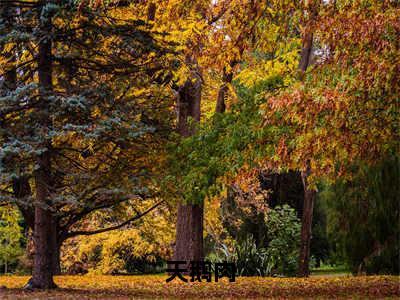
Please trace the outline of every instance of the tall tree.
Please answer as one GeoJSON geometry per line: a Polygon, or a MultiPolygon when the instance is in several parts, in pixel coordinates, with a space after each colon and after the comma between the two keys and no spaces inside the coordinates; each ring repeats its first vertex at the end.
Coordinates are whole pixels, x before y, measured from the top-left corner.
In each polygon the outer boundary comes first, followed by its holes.
{"type": "MultiPolygon", "coordinates": [[[[18,59],[11,67],[15,75],[15,91],[2,89],[0,111],[3,132],[7,133],[6,140],[2,135],[1,158],[1,202],[16,203],[28,212],[24,217],[34,232],[35,254],[33,276],[29,286],[35,288],[55,288],[52,276],[58,272],[59,249],[65,239],[78,235],[94,234],[122,227],[156,208],[161,203],[151,204],[135,215],[108,227],[89,231],[80,228],[85,217],[97,210],[112,208],[124,203],[139,203],[152,194],[146,190],[148,162],[137,158],[146,154],[146,146],[165,133],[157,132],[169,122],[168,107],[156,110],[160,115],[155,119],[153,106],[158,100],[156,91],[151,98],[147,95],[151,88],[159,85],[160,80],[156,73],[162,73],[169,68],[168,50],[162,36],[151,33],[145,21],[115,6],[96,9],[83,7],[79,12],[76,6],[68,1],[63,2],[41,1],[37,2],[9,2],[12,9],[18,7],[18,25],[9,30],[10,25],[1,28],[6,31],[2,38],[6,42],[1,54],[1,63],[10,61],[8,54],[14,43],[19,45],[18,59]],[[22,177],[32,188],[32,194],[26,184],[21,184],[22,177]],[[23,185],[24,197],[20,194],[23,185]]],[[[6,68],[1,77],[10,70],[6,68]]]]}
{"type": "Polygon", "coordinates": [[[383,157],[398,152],[398,132],[395,125],[398,120],[395,116],[396,95],[399,89],[397,69],[399,65],[392,54],[398,51],[398,44],[393,37],[399,34],[399,21],[394,17],[398,12],[398,5],[373,0],[363,7],[356,2],[336,1],[321,5],[319,14],[304,36],[302,60],[299,67],[301,72],[306,70],[313,34],[319,45],[317,64],[302,77],[303,83],[268,99],[268,106],[270,110],[266,115],[268,122],[280,128],[280,144],[276,149],[281,164],[302,170],[305,187],[305,194],[308,198],[304,206],[307,212],[303,220],[301,254],[299,264],[299,276],[308,275],[308,266],[309,253],[308,248],[312,215],[312,209],[315,196],[310,188],[323,179],[335,182],[338,178],[351,179],[355,165],[362,163],[373,165],[383,157]]]}
{"type": "MultiPolygon", "coordinates": [[[[260,30],[260,26],[265,20],[267,16],[266,9],[267,5],[256,1],[194,1],[193,6],[189,5],[184,6],[183,12],[177,13],[178,9],[174,9],[173,15],[177,14],[177,18],[184,20],[187,15],[191,16],[189,24],[182,25],[191,28],[196,27],[201,29],[201,33],[194,31],[185,42],[185,51],[191,58],[184,63],[193,71],[193,63],[188,63],[195,61],[196,68],[207,71],[196,81],[215,80],[210,74],[223,74],[216,81],[220,84],[217,97],[208,99],[213,105],[217,114],[225,112],[226,106],[226,101],[228,97],[228,92],[239,63],[243,61],[244,53],[253,45],[260,30]]],[[[179,206],[177,227],[176,260],[201,260],[202,255],[194,256],[190,254],[185,255],[184,251],[189,252],[202,247],[200,232],[202,218],[196,217],[190,222],[191,215],[197,215],[197,213],[183,212],[182,207],[188,208],[191,203],[203,203],[209,194],[207,190],[215,183],[216,176],[223,173],[223,169],[217,170],[209,167],[211,175],[206,172],[195,178],[191,177],[204,162],[201,158],[194,161],[185,156],[184,161],[179,161],[177,171],[177,189],[183,196],[184,206],[179,206]],[[199,241],[195,247],[191,246],[195,241],[199,241]],[[189,165],[182,167],[182,163],[188,164],[190,160],[189,165]],[[190,232],[193,226],[195,233],[190,232]]],[[[194,133],[187,134],[187,130],[182,135],[187,139],[178,147],[189,151],[186,155],[196,157],[196,149],[186,149],[186,144],[194,140],[188,137],[194,133]]],[[[180,99],[185,89],[180,89],[179,95],[180,99]]],[[[207,103],[204,104],[202,109],[207,112],[207,103]]],[[[183,127],[178,120],[178,130],[183,127]]],[[[203,214],[200,208],[198,214],[203,214]]],[[[179,114],[181,108],[178,103],[179,114]]],[[[196,117],[191,116],[195,122],[196,117]]],[[[189,74],[188,78],[194,77],[189,74]]],[[[207,84],[202,86],[207,88],[207,84]]],[[[191,86],[189,90],[194,90],[191,86]]],[[[205,92],[203,88],[203,98],[205,92]]],[[[186,81],[183,86],[187,85],[186,81]]]]}
{"type": "MultiPolygon", "coordinates": [[[[52,190],[55,184],[55,179],[51,164],[51,157],[53,154],[51,138],[44,137],[40,143],[41,153],[37,157],[37,167],[33,174],[35,182],[36,190],[34,234],[34,246],[35,250],[34,259],[34,264],[31,283],[33,287],[48,289],[56,287],[53,278],[52,255],[54,255],[53,250],[56,243],[56,228],[50,203],[52,190]]],[[[52,30],[52,12],[46,10],[46,4],[50,5],[54,3],[50,2],[40,3],[41,7],[37,11],[37,17],[40,36],[38,36],[38,72],[39,82],[38,86],[39,94],[39,103],[38,108],[41,112],[36,121],[39,128],[48,128],[52,127],[50,114],[48,108],[50,106],[49,97],[52,93],[53,89],[53,71],[52,42],[51,38],[52,30]]]]}
{"type": "MultiPolygon", "coordinates": [[[[203,248],[203,215],[204,203],[178,203],[176,230],[176,239],[174,255],[174,260],[181,261],[200,261],[204,259],[203,248]]],[[[201,98],[202,78],[196,61],[188,56],[187,63],[192,69],[192,74],[178,91],[177,108],[178,119],[177,124],[177,129],[183,138],[195,134],[195,128],[193,122],[190,122],[190,118],[196,122],[200,122],[200,110],[201,98]]]]}
{"type": "MultiPolygon", "coordinates": [[[[316,197],[316,191],[310,186],[309,179],[311,169],[309,160],[305,165],[305,170],[300,171],[304,189],[304,196],[303,198],[301,228],[299,259],[297,274],[300,277],[307,277],[310,273],[309,269],[311,237],[312,233],[312,223],[314,204],[316,197]]],[[[311,59],[313,47],[313,34],[311,24],[315,20],[318,5],[318,1],[314,1],[313,3],[308,3],[308,5],[306,13],[309,15],[307,23],[303,28],[302,49],[300,55],[300,59],[298,68],[300,80],[303,80],[311,59]]]]}
{"type": "MultiPolygon", "coordinates": [[[[201,72],[201,68],[210,67],[209,63],[212,59],[208,51],[217,45],[211,44],[213,31],[217,30],[219,22],[225,18],[229,10],[233,16],[238,4],[233,1],[222,1],[216,4],[206,1],[205,3],[198,1],[199,3],[193,7],[193,12],[201,17],[197,20],[199,24],[207,34],[199,37],[194,36],[195,39],[186,41],[187,49],[185,62],[191,71],[185,83],[178,90],[177,108],[178,116],[177,128],[179,133],[184,137],[192,136],[195,132],[195,126],[193,126],[193,122],[189,122],[189,118],[196,122],[200,122],[200,105],[202,94],[203,77],[201,72]],[[204,66],[199,65],[199,60],[204,61],[204,66]],[[201,53],[206,51],[206,55],[201,53]]],[[[192,199],[189,195],[183,200],[187,202],[178,204],[178,210],[176,232],[176,242],[174,256],[174,260],[189,261],[193,260],[200,261],[204,259],[203,239],[204,198],[192,199]]],[[[223,68],[223,82],[219,90],[216,105],[215,113],[223,113],[225,110],[225,100],[227,96],[228,86],[231,82],[233,77],[233,68],[239,61],[244,49],[243,43],[247,30],[243,27],[243,32],[230,43],[233,49],[240,48],[239,53],[232,53],[232,55],[228,55],[230,61],[221,64],[228,66],[223,68]],[[242,45],[239,48],[237,44],[242,45]]],[[[196,186],[192,186],[191,189],[196,189],[196,186]]],[[[252,5],[252,9],[256,10],[252,5]]],[[[246,5],[250,6],[247,2],[246,5]]]]}

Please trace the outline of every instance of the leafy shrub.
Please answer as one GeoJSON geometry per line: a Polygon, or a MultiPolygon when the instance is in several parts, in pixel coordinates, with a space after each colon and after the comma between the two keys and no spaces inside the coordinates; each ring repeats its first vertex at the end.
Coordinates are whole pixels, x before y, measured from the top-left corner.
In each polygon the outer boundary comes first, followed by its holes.
{"type": "Polygon", "coordinates": [[[270,261],[267,252],[264,248],[257,248],[254,237],[250,235],[240,243],[237,244],[235,248],[235,258],[237,270],[239,276],[264,276],[271,275],[272,268],[273,266],[270,261]]]}
{"type": "Polygon", "coordinates": [[[266,216],[267,234],[268,238],[267,255],[271,264],[273,265],[273,273],[285,275],[293,275],[297,267],[301,225],[294,209],[287,205],[283,205],[270,210],[266,216]]]}
{"type": "Polygon", "coordinates": [[[240,276],[265,276],[288,275],[293,275],[296,269],[297,265],[298,248],[300,236],[300,222],[297,217],[294,209],[287,205],[283,205],[269,210],[266,219],[267,231],[266,235],[268,239],[266,242],[266,247],[256,245],[255,239],[252,235],[248,235],[243,239],[237,241],[231,250],[224,244],[218,247],[216,251],[208,256],[208,259],[213,262],[219,262],[223,261],[234,262],[237,268],[237,274],[240,276]]]}
{"type": "Polygon", "coordinates": [[[17,209],[13,209],[7,206],[5,207],[0,207],[0,265],[4,271],[6,273],[15,268],[16,264],[23,253],[23,250],[21,246],[21,242],[23,238],[21,225],[18,223],[21,217],[17,209]]]}

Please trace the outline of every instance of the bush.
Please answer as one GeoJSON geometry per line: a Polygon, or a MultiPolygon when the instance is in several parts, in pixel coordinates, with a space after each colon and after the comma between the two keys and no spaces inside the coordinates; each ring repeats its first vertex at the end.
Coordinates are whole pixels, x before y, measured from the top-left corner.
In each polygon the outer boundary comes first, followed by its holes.
{"type": "Polygon", "coordinates": [[[266,218],[267,234],[268,238],[267,255],[270,262],[273,266],[272,271],[274,274],[289,275],[294,275],[297,267],[301,225],[300,221],[297,217],[294,209],[287,205],[278,206],[268,212],[266,218]]]}
{"type": "Polygon", "coordinates": [[[23,252],[21,245],[21,241],[23,240],[22,229],[18,222],[21,217],[17,209],[10,207],[6,206],[4,207],[0,207],[0,266],[4,273],[7,273],[14,270],[20,257],[22,256],[23,252]]]}
{"type": "Polygon", "coordinates": [[[248,235],[243,239],[237,241],[231,250],[225,245],[220,246],[216,251],[208,256],[208,260],[215,262],[227,261],[236,263],[238,276],[271,276],[284,275],[289,276],[294,274],[297,266],[298,249],[300,236],[300,222],[296,215],[296,211],[287,205],[283,205],[269,210],[265,220],[267,227],[267,231],[266,235],[268,239],[265,247],[256,245],[255,239],[252,235],[248,235]]]}

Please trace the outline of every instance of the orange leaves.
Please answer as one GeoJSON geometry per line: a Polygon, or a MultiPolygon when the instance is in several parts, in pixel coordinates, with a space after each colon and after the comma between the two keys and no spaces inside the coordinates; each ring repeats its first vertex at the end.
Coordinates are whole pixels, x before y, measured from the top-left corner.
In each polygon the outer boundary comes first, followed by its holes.
{"type": "Polygon", "coordinates": [[[28,280],[29,276],[0,276],[0,284],[12,289],[0,289],[0,298],[5,299],[29,299],[36,298],[45,299],[50,297],[56,299],[66,298],[71,299],[79,298],[86,299],[100,298],[104,299],[117,298],[159,298],[184,299],[195,298],[214,299],[227,298],[231,299],[244,298],[269,298],[290,299],[302,297],[328,299],[340,297],[362,299],[368,298],[373,299],[387,297],[400,297],[399,277],[395,276],[325,277],[320,276],[303,279],[296,278],[244,277],[237,278],[235,283],[230,283],[225,279],[220,282],[202,283],[184,283],[177,281],[165,283],[166,275],[148,275],[144,276],[56,276],[55,280],[61,290],[28,292],[20,289],[28,280]]]}
{"type": "Polygon", "coordinates": [[[321,10],[314,34],[318,49],[316,63],[308,73],[304,84],[294,84],[287,90],[277,95],[270,95],[263,107],[264,127],[273,126],[283,128],[281,136],[287,140],[288,151],[282,151],[281,145],[276,145],[275,150],[282,166],[298,169],[303,167],[305,161],[310,160],[314,175],[331,177],[348,175],[345,168],[359,159],[372,163],[387,153],[398,151],[398,111],[400,87],[400,45],[398,41],[400,30],[399,8],[388,5],[384,9],[379,1],[371,1],[370,5],[349,4],[339,8],[334,12],[321,10]]]}

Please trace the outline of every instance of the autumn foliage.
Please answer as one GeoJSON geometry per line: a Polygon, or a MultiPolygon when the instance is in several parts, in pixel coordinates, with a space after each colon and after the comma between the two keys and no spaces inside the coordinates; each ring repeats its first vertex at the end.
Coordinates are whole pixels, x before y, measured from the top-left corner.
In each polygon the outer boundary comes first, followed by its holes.
{"type": "Polygon", "coordinates": [[[32,279],[22,276],[0,276],[0,298],[92,297],[249,298],[338,297],[375,298],[400,296],[399,278],[382,274],[398,274],[400,215],[398,199],[400,132],[400,3],[392,0],[269,0],[170,0],[150,1],[106,0],[0,0],[0,269],[5,273],[32,274],[32,279]],[[238,281],[204,284],[166,283],[164,271],[170,259],[181,261],[227,260],[238,265],[238,281]],[[278,278],[284,276],[308,277],[320,265],[345,267],[355,275],[375,274],[383,276],[278,278]],[[34,289],[57,289],[45,293],[34,289]]]}
{"type": "Polygon", "coordinates": [[[67,296],[73,298],[91,299],[96,298],[129,298],[133,297],[146,298],[155,298],[159,297],[175,299],[202,298],[212,299],[223,298],[235,299],[246,298],[272,298],[287,299],[311,297],[316,298],[330,298],[334,297],[371,299],[396,297],[400,296],[400,288],[397,277],[383,276],[361,277],[334,277],[303,279],[271,278],[240,278],[234,283],[230,283],[226,280],[216,283],[184,283],[175,281],[167,284],[164,276],[146,276],[126,276],[122,277],[102,276],[66,276],[56,277],[55,281],[60,286],[59,290],[44,292],[26,292],[18,289],[25,283],[27,277],[0,277],[0,285],[4,284],[10,289],[0,289],[0,296],[4,299],[11,299],[20,298],[24,299],[53,297],[57,298],[67,296]]]}

